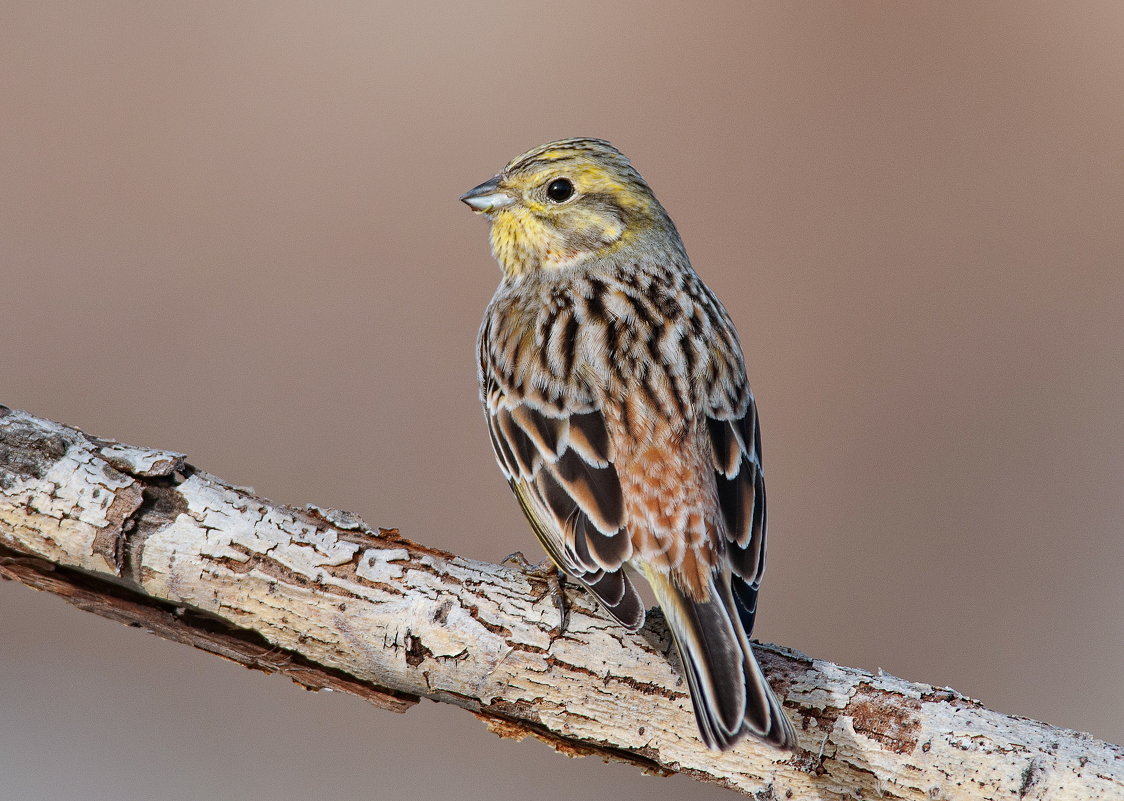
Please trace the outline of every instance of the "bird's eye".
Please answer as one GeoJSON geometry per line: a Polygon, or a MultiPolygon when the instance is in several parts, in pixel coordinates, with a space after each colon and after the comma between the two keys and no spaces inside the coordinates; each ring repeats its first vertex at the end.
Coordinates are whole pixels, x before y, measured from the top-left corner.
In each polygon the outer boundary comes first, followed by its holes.
{"type": "Polygon", "coordinates": [[[547,187],[546,192],[547,197],[552,201],[556,203],[562,203],[569,199],[574,193],[574,186],[570,180],[563,178],[554,179],[547,187]]]}

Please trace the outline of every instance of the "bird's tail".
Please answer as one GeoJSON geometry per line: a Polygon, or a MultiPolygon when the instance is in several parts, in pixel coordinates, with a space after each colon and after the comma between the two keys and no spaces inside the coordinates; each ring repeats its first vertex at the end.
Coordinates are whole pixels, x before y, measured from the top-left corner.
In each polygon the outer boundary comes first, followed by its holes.
{"type": "Polygon", "coordinates": [[[707,600],[699,601],[688,597],[668,574],[645,571],[672,633],[690,689],[696,719],[702,740],[710,749],[727,750],[749,734],[779,748],[792,750],[796,742],[794,729],[782,711],[781,704],[766,680],[756,660],[736,609],[728,581],[712,573],[707,600]]]}

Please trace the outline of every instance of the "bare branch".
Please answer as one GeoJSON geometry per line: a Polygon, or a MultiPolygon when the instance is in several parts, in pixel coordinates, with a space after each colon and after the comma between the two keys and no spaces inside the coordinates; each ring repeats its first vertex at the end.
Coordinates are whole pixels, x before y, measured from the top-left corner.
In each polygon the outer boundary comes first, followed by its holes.
{"type": "Polygon", "coordinates": [[[469,560],[406,540],[393,530],[373,530],[344,511],[280,506],[194,468],[180,454],[123,445],[0,406],[0,575],[64,597],[77,606],[262,670],[283,673],[307,688],[350,691],[384,708],[403,712],[420,697],[456,704],[477,714],[501,737],[536,736],[566,754],[622,760],[656,773],[681,772],[764,799],[1124,799],[1124,750],[1084,734],[994,712],[955,692],[823,662],[777,646],[759,645],[760,658],[800,734],[801,749],[792,757],[750,742],[722,755],[701,746],[665,626],[657,613],[635,636],[620,629],[580,594],[570,594],[571,618],[566,633],[557,632],[557,611],[545,585],[518,570],[469,560]]]}

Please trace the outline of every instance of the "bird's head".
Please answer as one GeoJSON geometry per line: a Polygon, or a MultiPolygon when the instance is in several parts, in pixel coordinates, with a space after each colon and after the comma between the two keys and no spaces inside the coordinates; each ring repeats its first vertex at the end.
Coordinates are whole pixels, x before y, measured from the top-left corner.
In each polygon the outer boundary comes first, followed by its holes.
{"type": "Polygon", "coordinates": [[[506,275],[512,277],[536,270],[558,269],[608,255],[652,232],[674,231],[662,207],[626,157],[609,143],[599,139],[577,138],[556,141],[536,148],[514,159],[496,176],[465,193],[460,199],[475,211],[490,217],[492,251],[506,275]]]}

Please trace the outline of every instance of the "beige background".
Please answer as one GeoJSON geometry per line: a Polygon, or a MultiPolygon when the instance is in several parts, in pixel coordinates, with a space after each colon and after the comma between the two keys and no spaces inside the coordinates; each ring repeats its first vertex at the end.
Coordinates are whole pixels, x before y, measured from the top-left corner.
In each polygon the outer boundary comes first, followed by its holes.
{"type": "MultiPolygon", "coordinates": [[[[1124,4],[1016,3],[941,5],[734,3],[706,5],[465,3],[36,3],[0,2],[0,401],[125,441],[186,451],[195,464],[282,502],[341,506],[425,542],[491,561],[534,542],[494,466],[476,397],[472,340],[499,274],[486,249],[486,226],[455,199],[524,148],[568,134],[606,136],[630,154],[678,223],[697,268],[729,306],[743,337],[763,419],[773,538],[757,635],[829,659],[960,689],[999,709],[1124,740],[1124,544],[1124,329],[1124,4]]],[[[400,718],[346,697],[316,695],[74,610],[7,583],[0,590],[0,796],[16,799],[505,798],[722,798],[729,792],[497,740],[466,712],[427,703],[400,718]]]]}

